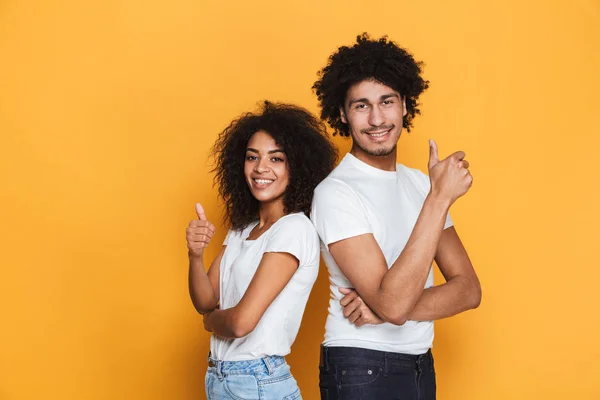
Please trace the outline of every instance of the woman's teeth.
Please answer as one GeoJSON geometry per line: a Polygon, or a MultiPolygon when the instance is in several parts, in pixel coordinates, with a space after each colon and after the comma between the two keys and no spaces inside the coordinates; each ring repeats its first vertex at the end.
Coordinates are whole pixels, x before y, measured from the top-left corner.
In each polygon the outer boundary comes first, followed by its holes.
{"type": "Polygon", "coordinates": [[[254,179],[255,182],[259,184],[268,184],[273,182],[273,180],[263,179],[254,179]]]}

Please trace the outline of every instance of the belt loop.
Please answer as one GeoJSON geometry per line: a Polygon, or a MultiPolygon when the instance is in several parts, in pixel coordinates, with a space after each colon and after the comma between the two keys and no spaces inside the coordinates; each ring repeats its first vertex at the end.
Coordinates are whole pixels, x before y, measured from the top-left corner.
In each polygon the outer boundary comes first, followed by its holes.
{"type": "Polygon", "coordinates": [[[383,365],[384,373],[384,377],[388,378],[388,355],[386,351],[384,354],[384,367],[383,365]]]}
{"type": "Polygon", "coordinates": [[[216,371],[217,376],[220,381],[222,381],[224,376],[222,372],[223,362],[224,361],[220,360],[211,359],[211,357],[209,357],[209,367],[212,363],[216,371]]]}
{"type": "Polygon", "coordinates": [[[428,354],[421,354],[416,357],[416,368],[418,373],[421,373],[422,371],[422,367],[421,365],[424,359],[427,355],[428,354]]]}
{"type": "Polygon", "coordinates": [[[210,368],[211,365],[215,368],[217,376],[220,381],[223,379],[222,369],[223,361],[219,360],[212,359],[212,355],[210,351],[208,352],[207,361],[207,362],[210,368]]]}
{"type": "Polygon", "coordinates": [[[216,363],[216,367],[217,375],[220,381],[222,381],[224,377],[222,370],[223,365],[223,361],[221,360],[217,360],[216,363]]]}
{"type": "Polygon", "coordinates": [[[272,375],[274,368],[270,359],[270,357],[263,357],[262,360],[267,370],[268,375],[272,375]]]}
{"type": "Polygon", "coordinates": [[[329,371],[328,352],[327,347],[321,344],[320,349],[320,362],[321,366],[325,371],[329,371]]]}

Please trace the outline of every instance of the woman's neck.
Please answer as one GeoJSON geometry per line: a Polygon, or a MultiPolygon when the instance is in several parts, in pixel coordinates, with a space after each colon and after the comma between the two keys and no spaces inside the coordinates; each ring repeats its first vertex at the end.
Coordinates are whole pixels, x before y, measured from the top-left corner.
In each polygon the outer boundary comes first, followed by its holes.
{"type": "Polygon", "coordinates": [[[259,205],[259,229],[265,226],[269,226],[285,215],[284,208],[283,200],[281,198],[271,202],[261,202],[259,205]]]}

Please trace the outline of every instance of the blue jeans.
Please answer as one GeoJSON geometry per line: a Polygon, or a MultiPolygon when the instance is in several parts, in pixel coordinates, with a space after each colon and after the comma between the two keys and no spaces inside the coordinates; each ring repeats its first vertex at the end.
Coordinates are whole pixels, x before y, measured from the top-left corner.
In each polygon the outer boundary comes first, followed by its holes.
{"type": "Polygon", "coordinates": [[[221,361],[209,358],[209,365],[205,380],[207,399],[212,400],[230,399],[239,400],[291,400],[302,399],[297,383],[290,372],[290,368],[283,357],[277,356],[269,356],[259,359],[244,361],[221,361]]]}
{"type": "Polygon", "coordinates": [[[412,355],[349,347],[329,347],[321,346],[320,383],[321,400],[436,400],[435,370],[431,351],[420,355],[412,355]]]}

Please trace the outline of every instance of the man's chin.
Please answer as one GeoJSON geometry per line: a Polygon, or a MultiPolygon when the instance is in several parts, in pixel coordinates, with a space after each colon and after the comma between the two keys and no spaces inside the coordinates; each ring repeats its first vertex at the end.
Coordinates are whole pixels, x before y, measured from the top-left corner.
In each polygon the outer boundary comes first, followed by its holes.
{"type": "Polygon", "coordinates": [[[381,157],[388,156],[393,153],[394,153],[396,149],[396,145],[391,145],[393,146],[382,146],[377,148],[363,149],[366,153],[372,156],[381,157]]]}

